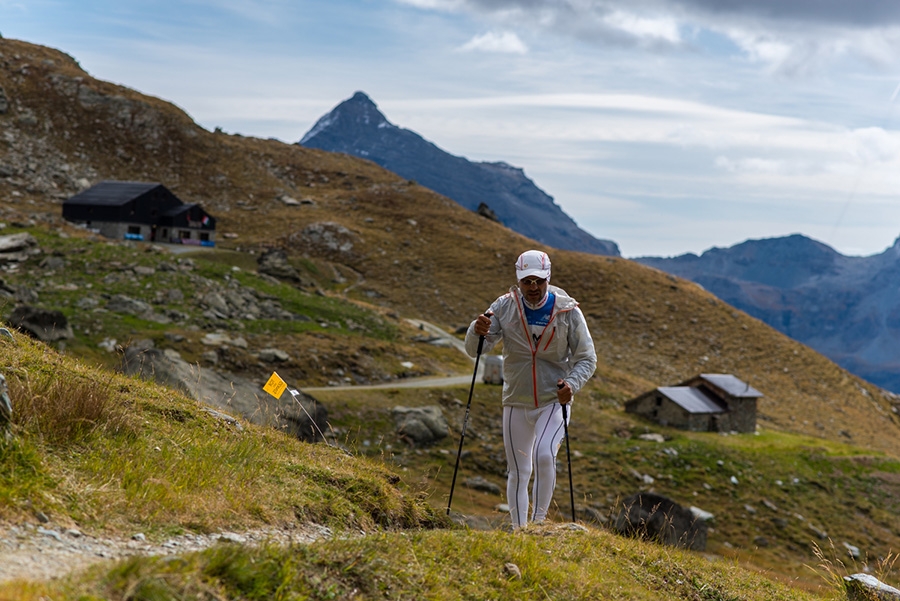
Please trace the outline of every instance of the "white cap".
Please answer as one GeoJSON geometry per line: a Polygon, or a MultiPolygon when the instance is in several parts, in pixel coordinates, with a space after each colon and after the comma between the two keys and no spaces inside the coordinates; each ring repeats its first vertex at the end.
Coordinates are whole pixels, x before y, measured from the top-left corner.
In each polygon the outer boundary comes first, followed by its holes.
{"type": "Polygon", "coordinates": [[[546,253],[536,250],[530,250],[521,254],[516,261],[516,275],[518,280],[531,276],[546,279],[550,277],[551,267],[550,257],[546,253]]]}

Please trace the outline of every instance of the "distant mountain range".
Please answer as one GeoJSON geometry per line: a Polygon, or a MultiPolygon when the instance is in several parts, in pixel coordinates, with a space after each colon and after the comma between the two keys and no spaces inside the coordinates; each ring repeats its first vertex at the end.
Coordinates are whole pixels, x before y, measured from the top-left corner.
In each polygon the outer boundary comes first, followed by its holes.
{"type": "Polygon", "coordinates": [[[828,246],[801,235],[748,241],[729,248],[712,248],[701,255],[687,254],[672,258],[642,257],[635,261],[696,282],[723,300],[825,355],[851,372],[893,392],[900,392],[900,238],[883,253],[866,257],[846,257],[828,246]]]}
{"type": "Polygon", "coordinates": [[[602,255],[621,256],[618,246],[614,241],[598,239],[580,228],[555,202],[519,169],[503,162],[472,162],[462,157],[451,155],[412,131],[391,124],[364,92],[358,92],[321,118],[299,142],[302,146],[347,154],[370,160],[382,167],[448,197],[470,210],[493,216],[507,228],[554,248],[579,251],[602,255]]]}

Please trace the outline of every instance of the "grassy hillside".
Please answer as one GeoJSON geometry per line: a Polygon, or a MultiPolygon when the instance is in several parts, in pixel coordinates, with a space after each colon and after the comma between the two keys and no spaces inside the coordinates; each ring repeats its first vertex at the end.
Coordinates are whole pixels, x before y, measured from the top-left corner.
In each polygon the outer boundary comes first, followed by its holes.
{"type": "Polygon", "coordinates": [[[206,598],[274,599],[391,598],[395,599],[514,598],[538,595],[564,599],[838,599],[831,560],[815,559],[812,582],[780,582],[724,559],[710,561],[699,555],[612,535],[602,529],[553,525],[513,533],[472,531],[455,527],[427,501],[420,486],[408,484],[380,460],[308,443],[245,422],[239,428],[206,412],[202,406],[162,387],[84,365],[19,335],[0,341],[16,406],[14,438],[0,440],[0,523],[28,521],[39,511],[61,526],[76,526],[88,534],[145,532],[153,540],[184,531],[205,532],[242,529],[263,524],[286,528],[311,522],[330,525],[338,537],[310,545],[248,547],[227,543],[177,559],[145,557],[101,564],[61,580],[43,583],[18,581],[0,583],[0,599],[183,599],[206,598]]]}
{"type": "MultiPolygon", "coordinates": [[[[87,529],[210,530],[305,519],[368,530],[446,526],[443,516],[467,389],[316,392],[353,457],[251,428],[239,435],[179,394],[109,373],[119,357],[97,346],[107,338],[121,344],[146,337],[194,362],[204,362],[203,334],[219,331],[244,337],[248,346],[223,353],[217,368],[260,382],[273,370],[254,356],[261,348],[282,347],[293,359],[278,371],[304,389],[336,381],[366,383],[424,374],[471,373],[471,364],[456,351],[426,344],[403,318],[424,318],[452,332],[467,323],[513,283],[514,258],[534,243],[417,185],[359,159],[203,129],[170,104],[91,77],[63,52],[0,38],[0,84],[9,106],[0,116],[0,216],[8,232],[30,232],[44,252],[1,274],[5,285],[36,292],[35,305],[64,311],[76,331],[63,356],[18,337],[15,345],[0,347],[19,407],[67,389],[63,375],[86,382],[86,397],[102,396],[106,412],[54,441],[65,415],[31,422],[22,411],[18,437],[4,448],[0,520],[30,519],[29,504],[87,529]],[[104,179],[160,181],[186,202],[199,202],[219,220],[217,250],[174,255],[160,247],[100,240],[61,221],[61,201],[85,185],[104,179]],[[451,437],[429,449],[411,449],[392,434],[388,411],[395,405],[440,404],[451,419],[451,437]],[[204,317],[206,292],[250,290],[309,321],[204,317]],[[269,248],[284,248],[303,281],[298,285],[256,274],[257,257],[269,248]],[[185,316],[168,323],[104,310],[117,293],[185,316]],[[307,227],[327,227],[343,244],[333,246],[307,234],[307,227]]],[[[580,515],[609,516],[620,499],[640,489],[654,490],[716,514],[709,550],[717,560],[745,565],[804,588],[817,587],[813,543],[858,545],[872,568],[900,547],[896,489],[900,443],[894,396],[856,378],[821,357],[687,282],[625,260],[548,249],[554,262],[553,280],[581,302],[599,353],[599,371],[573,407],[573,479],[580,515]],[[655,386],[676,384],[700,372],[730,372],[762,391],[758,437],[691,434],[664,429],[623,414],[622,402],[655,386]],[[663,445],[636,438],[649,430],[667,437],[663,445]]],[[[503,484],[497,387],[478,385],[463,471],[503,484]]],[[[681,589],[633,569],[613,580],[621,598],[751,598],[768,587],[756,581],[738,592],[716,575],[722,561],[697,575],[698,589],[681,589]]],[[[382,548],[408,540],[417,558],[463,534],[454,531],[403,535],[326,546],[316,565],[330,566],[347,557],[376,557],[382,548]]],[[[443,576],[379,555],[401,580],[365,572],[402,598],[439,593],[443,576]]],[[[500,499],[461,486],[453,508],[491,520],[500,499]]],[[[638,546],[632,554],[644,568],[667,556],[693,575],[695,557],[638,546]]],[[[520,538],[465,534],[486,556],[503,557],[520,538]]],[[[603,531],[559,543],[576,558],[580,544],[606,553],[617,546],[603,531]]],[[[317,599],[346,589],[341,575],[321,576],[317,599]]],[[[583,598],[549,575],[554,598],[583,598]]],[[[125,570],[130,575],[167,569],[148,560],[125,570]]],[[[560,479],[558,518],[567,515],[565,477],[560,479]]],[[[550,538],[536,537],[535,556],[554,551],[550,538]]],[[[566,557],[556,568],[584,573],[566,557]]],[[[497,578],[484,586],[508,586],[497,578]]],[[[216,563],[214,554],[195,561],[216,563]]]]}

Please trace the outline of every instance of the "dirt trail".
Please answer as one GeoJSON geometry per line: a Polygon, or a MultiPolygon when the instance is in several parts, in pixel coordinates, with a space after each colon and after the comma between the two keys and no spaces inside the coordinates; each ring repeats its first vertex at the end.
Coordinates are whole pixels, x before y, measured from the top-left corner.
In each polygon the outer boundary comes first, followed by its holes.
{"type": "MultiPolygon", "coordinates": [[[[343,388],[350,388],[357,390],[396,388],[429,388],[450,386],[471,385],[473,374],[442,377],[430,377],[406,378],[400,381],[393,381],[388,383],[367,385],[354,385],[302,388],[306,392],[310,392],[335,390],[343,388]]],[[[467,355],[464,342],[435,325],[421,320],[407,319],[408,322],[431,335],[442,340],[444,344],[458,350],[467,355]]],[[[484,370],[484,361],[479,361],[475,377],[477,382],[482,381],[484,370]]]]}
{"type": "Polygon", "coordinates": [[[224,532],[208,535],[187,534],[152,544],[140,533],[129,538],[117,537],[92,536],[73,529],[56,528],[51,524],[36,526],[32,524],[16,525],[0,524],[0,583],[18,579],[33,581],[58,578],[100,562],[117,560],[138,555],[170,555],[202,550],[218,543],[231,543],[255,546],[265,543],[292,544],[309,543],[330,538],[333,533],[327,528],[311,524],[297,525],[290,529],[265,528],[238,533],[224,532]]]}

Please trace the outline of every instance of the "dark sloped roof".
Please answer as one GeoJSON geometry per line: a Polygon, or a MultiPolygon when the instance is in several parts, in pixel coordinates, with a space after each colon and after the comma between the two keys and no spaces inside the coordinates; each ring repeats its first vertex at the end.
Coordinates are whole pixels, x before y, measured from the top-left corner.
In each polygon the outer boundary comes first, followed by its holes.
{"type": "Polygon", "coordinates": [[[64,202],[75,204],[86,204],[116,206],[124,204],[161,185],[156,183],[119,181],[103,181],[69,198],[64,202]]]}
{"type": "Polygon", "coordinates": [[[165,212],[163,215],[167,217],[174,217],[184,213],[188,211],[192,208],[198,206],[195,202],[192,204],[183,204],[172,208],[165,212]]]}
{"type": "Polygon", "coordinates": [[[701,374],[700,377],[704,380],[724,391],[731,396],[739,398],[745,398],[760,397],[764,396],[763,394],[738,378],[730,374],[701,374]]]}
{"type": "Polygon", "coordinates": [[[676,387],[660,387],[656,389],[666,397],[690,413],[694,414],[701,413],[722,413],[727,410],[719,401],[702,391],[696,388],[685,386],[678,386],[676,387]]]}

